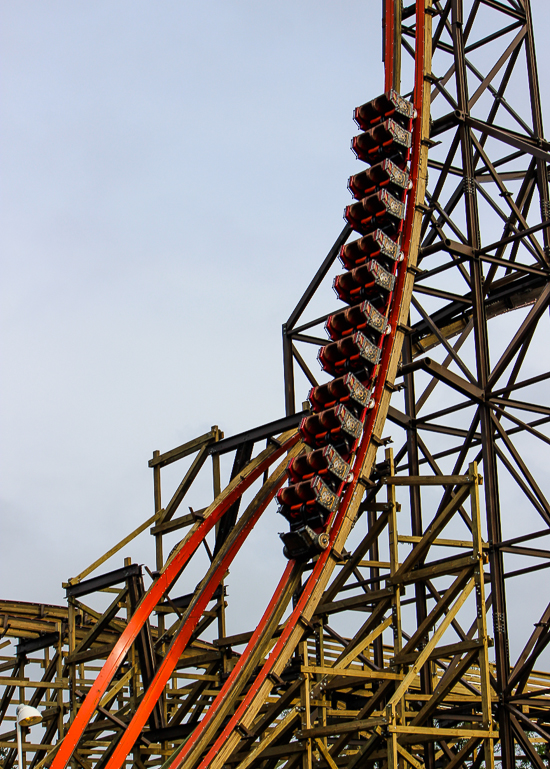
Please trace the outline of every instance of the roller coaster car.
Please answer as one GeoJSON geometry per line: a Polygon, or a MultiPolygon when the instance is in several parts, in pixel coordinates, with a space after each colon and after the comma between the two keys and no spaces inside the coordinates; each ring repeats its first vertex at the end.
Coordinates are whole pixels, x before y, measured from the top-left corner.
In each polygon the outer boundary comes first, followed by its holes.
{"type": "Polygon", "coordinates": [[[357,202],[346,207],[344,213],[344,218],[356,231],[365,235],[382,226],[387,234],[397,234],[405,214],[405,204],[383,189],[357,202]]]}
{"type": "Polygon", "coordinates": [[[322,448],[302,454],[292,459],[289,465],[288,470],[291,483],[298,483],[307,480],[316,474],[321,477],[328,487],[336,491],[347,478],[350,472],[350,466],[338,453],[333,446],[329,445],[322,448]]]}
{"type": "Polygon", "coordinates": [[[388,326],[387,318],[383,315],[367,301],[365,301],[357,305],[353,305],[329,317],[325,326],[327,332],[332,340],[336,340],[353,333],[356,331],[360,331],[374,343],[378,343],[382,334],[386,333],[388,326]]]}
{"type": "Polygon", "coordinates": [[[400,166],[406,163],[412,143],[412,134],[395,121],[390,119],[379,124],[364,133],[360,134],[352,139],[351,147],[358,159],[373,165],[385,158],[391,159],[400,166]]]}
{"type": "Polygon", "coordinates": [[[378,261],[371,259],[363,264],[347,272],[337,276],[334,281],[334,289],[341,300],[351,305],[367,300],[379,310],[385,309],[389,295],[393,290],[395,283],[395,276],[383,268],[378,261]]]}
{"type": "Polygon", "coordinates": [[[348,187],[357,202],[346,207],[344,217],[363,237],[342,247],[340,257],[347,272],[336,277],[333,286],[339,298],[349,306],[329,316],[325,327],[331,341],[321,348],[318,355],[322,368],[336,379],[311,389],[309,397],[314,413],[302,419],[299,432],[304,442],[312,449],[291,460],[288,467],[289,485],[277,492],[278,511],[289,523],[290,531],[279,535],[284,543],[284,555],[290,559],[307,560],[327,547],[330,539],[325,531],[339,504],[339,498],[351,473],[351,465],[363,430],[367,409],[375,404],[372,397],[386,332],[390,329],[387,318],[397,273],[397,264],[402,258],[399,242],[406,211],[405,203],[407,192],[411,187],[407,165],[412,144],[412,121],[415,117],[413,106],[392,90],[355,110],[356,123],[366,132],[353,139],[352,148],[359,159],[364,160],[370,167],[350,177],[348,187]]]}
{"type": "Polygon", "coordinates": [[[354,451],[361,434],[363,426],[361,421],[355,417],[345,406],[339,404],[321,412],[310,415],[302,419],[299,430],[302,437],[307,445],[316,448],[332,444],[345,460],[353,450],[354,451]]]}
{"type": "Polygon", "coordinates": [[[415,111],[412,103],[404,99],[393,89],[387,92],[364,104],[354,110],[354,120],[361,129],[366,130],[378,122],[390,117],[396,121],[408,126],[411,120],[415,118],[415,111]]]}
{"type": "Polygon", "coordinates": [[[323,527],[326,523],[330,514],[337,509],[339,500],[338,494],[327,486],[320,476],[316,475],[306,481],[302,481],[280,489],[277,495],[277,501],[279,505],[279,512],[291,524],[291,530],[305,524],[315,528],[323,527]]]}
{"type": "MultiPolygon", "coordinates": [[[[366,370],[366,375],[369,379],[373,372],[373,368],[379,363],[382,350],[362,333],[358,331],[337,341],[329,343],[320,349],[318,356],[319,362],[324,370],[334,376],[358,370],[366,370]]],[[[365,375],[363,374],[358,378],[365,379],[365,375]]]]}
{"type": "Polygon", "coordinates": [[[329,535],[325,532],[315,532],[309,526],[305,525],[295,530],[279,534],[284,544],[283,552],[286,558],[300,560],[307,560],[326,549],[329,543],[329,535]]]}
{"type": "Polygon", "coordinates": [[[389,192],[402,202],[405,193],[409,188],[411,184],[408,171],[399,167],[396,163],[386,158],[385,160],[350,177],[348,181],[348,188],[354,197],[359,200],[383,188],[388,189],[389,192]]]}
{"type": "Polygon", "coordinates": [[[311,389],[309,395],[309,399],[315,411],[319,412],[338,404],[343,404],[351,414],[362,421],[366,409],[371,405],[372,395],[372,389],[365,387],[353,374],[349,373],[343,376],[311,389]]]}
{"type": "Polygon", "coordinates": [[[401,252],[398,243],[380,229],[376,230],[358,240],[348,243],[341,248],[339,256],[344,266],[349,270],[361,265],[370,258],[382,259],[386,261],[395,262],[402,258],[401,252]]]}

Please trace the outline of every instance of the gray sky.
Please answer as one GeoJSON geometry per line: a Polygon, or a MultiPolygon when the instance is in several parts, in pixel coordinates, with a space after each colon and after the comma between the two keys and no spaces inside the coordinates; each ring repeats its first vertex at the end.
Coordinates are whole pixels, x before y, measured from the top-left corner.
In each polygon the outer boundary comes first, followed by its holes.
{"type": "MultiPolygon", "coordinates": [[[[355,163],[348,146],[354,131],[352,108],[381,88],[379,3],[360,2],[150,2],[1,1],[2,203],[2,538],[12,546],[4,552],[0,567],[1,596],[55,602],[63,597],[59,586],[152,512],[151,473],[146,464],[154,449],[166,450],[218,424],[228,435],[283,415],[280,327],[342,226],[342,211],[349,198],[345,182],[355,163]],[[28,580],[29,563],[39,570],[39,581],[28,580]]],[[[202,507],[208,500],[189,499],[189,504],[202,507]]]]}
{"type": "MultiPolygon", "coordinates": [[[[154,449],[166,450],[218,425],[229,435],[283,415],[280,327],[342,227],[342,210],[349,200],[345,182],[356,166],[348,145],[355,131],[351,110],[383,88],[379,0],[178,1],[97,0],[93,2],[0,0],[2,218],[1,429],[2,452],[0,596],[60,603],[62,581],[75,574],[152,513],[152,481],[147,462],[154,449]]],[[[546,2],[533,0],[543,103],[549,116],[548,56],[542,44],[550,37],[546,2]]],[[[146,536],[144,544],[120,553],[115,568],[125,554],[152,565],[153,549],[146,536]]],[[[210,501],[199,496],[188,503],[200,508],[210,501]]],[[[281,558],[278,538],[272,545],[281,558]]]]}

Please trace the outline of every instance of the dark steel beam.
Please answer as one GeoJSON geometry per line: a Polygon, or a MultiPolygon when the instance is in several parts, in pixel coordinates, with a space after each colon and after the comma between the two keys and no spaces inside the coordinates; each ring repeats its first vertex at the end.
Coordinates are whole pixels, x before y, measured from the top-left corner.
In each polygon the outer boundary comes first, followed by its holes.
{"type": "Polygon", "coordinates": [[[288,331],[292,331],[296,323],[303,313],[314,295],[317,289],[325,277],[338,255],[343,244],[344,245],[352,231],[351,226],[347,223],[332,247],[293,311],[286,322],[286,327],[288,331]]]}
{"type": "Polygon", "coordinates": [[[66,587],[66,596],[75,598],[99,591],[105,588],[124,582],[130,578],[141,575],[141,566],[138,564],[131,564],[131,565],[111,571],[96,577],[66,587]]]}
{"type": "Polygon", "coordinates": [[[310,413],[309,411],[301,411],[291,415],[229,437],[215,443],[208,447],[208,454],[213,455],[219,455],[231,452],[237,449],[242,445],[250,442],[255,443],[259,441],[272,438],[294,428],[298,427],[302,419],[310,413]]]}

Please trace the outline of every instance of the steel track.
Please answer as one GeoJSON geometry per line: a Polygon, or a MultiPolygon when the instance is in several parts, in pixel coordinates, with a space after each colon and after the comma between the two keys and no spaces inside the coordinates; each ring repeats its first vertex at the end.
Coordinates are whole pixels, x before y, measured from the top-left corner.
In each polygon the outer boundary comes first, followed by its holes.
{"type": "MultiPolygon", "coordinates": [[[[182,766],[191,769],[222,766],[229,761],[248,732],[305,633],[325,592],[358,514],[382,434],[405,337],[411,302],[415,268],[418,262],[427,177],[429,126],[430,83],[425,76],[431,72],[432,15],[424,10],[431,5],[416,2],[415,81],[413,100],[418,114],[411,160],[412,189],[409,194],[402,244],[405,257],[399,268],[389,317],[391,332],[385,342],[374,394],[375,407],[368,412],[353,467],[353,477],[329,526],[330,546],[318,556],[277,641],[274,635],[303,575],[303,565],[290,561],[262,618],[240,658],[201,721],[168,762],[173,769],[182,766]]],[[[106,769],[119,769],[129,756],[176,665],[190,641],[208,603],[259,518],[285,480],[287,460],[303,450],[297,434],[286,435],[280,447],[268,449],[244,469],[204,513],[204,520],[196,523],[143,598],[76,715],[51,764],[54,769],[64,769],[131,646],[156,607],[170,589],[193,554],[229,508],[265,470],[289,451],[288,457],[273,472],[223,544],[177,628],[168,649],[136,711],[105,763],[106,769]]],[[[529,305],[545,296],[545,278],[533,268],[525,267],[525,288],[509,297],[499,285],[487,299],[486,317],[493,317],[516,306],[529,305]]],[[[415,347],[410,353],[408,374],[415,356],[462,332],[467,325],[451,302],[444,317],[437,319],[439,337],[428,324],[417,324],[415,347]]],[[[387,0],[385,36],[386,54],[385,89],[395,86],[400,66],[400,42],[395,40],[396,2],[387,0]]],[[[518,662],[509,686],[515,685],[524,672],[518,662]]],[[[423,358],[424,369],[431,371],[429,359],[423,358]]],[[[388,604],[381,604],[382,614],[386,611],[388,604]]]]}
{"type": "MultiPolygon", "coordinates": [[[[393,384],[403,338],[397,327],[408,315],[411,287],[407,267],[417,263],[418,236],[413,232],[420,222],[415,203],[423,201],[427,153],[422,151],[422,139],[426,138],[429,116],[426,110],[424,78],[425,68],[424,57],[419,57],[416,66],[414,103],[418,114],[411,163],[412,190],[409,195],[403,240],[404,259],[400,266],[390,314],[391,333],[386,340],[374,395],[375,408],[369,411],[361,442],[354,465],[352,481],[330,527],[330,545],[317,560],[285,629],[247,695],[202,762],[201,767],[221,765],[240,739],[235,730],[237,726],[250,724],[271,689],[270,674],[279,674],[288,661],[303,631],[299,623],[312,617],[337,562],[338,548],[342,548],[356,516],[377,447],[371,438],[381,432],[389,405],[388,386],[393,384]]],[[[205,519],[191,531],[142,600],[79,710],[52,763],[52,769],[64,769],[96,708],[142,627],[206,536],[228,508],[265,469],[299,440],[296,435],[286,440],[279,450],[274,451],[243,479],[229,486],[205,513],[205,519]]],[[[179,658],[189,642],[207,604],[248,534],[284,479],[284,468],[280,468],[262,490],[249,515],[242,516],[241,524],[219,553],[182,621],[181,625],[133,718],[110,756],[106,769],[119,769],[140,734],[179,658]]],[[[290,562],[249,644],[205,717],[173,761],[173,766],[194,766],[226,714],[229,692],[240,691],[246,684],[252,668],[263,655],[271,642],[273,632],[291,597],[302,571],[300,564],[290,562]]],[[[389,42],[390,54],[386,59],[386,88],[395,80],[394,5],[388,2],[386,38],[389,42]]],[[[419,3],[417,50],[424,50],[425,16],[423,5],[419,3]]]]}
{"type": "MultiPolygon", "coordinates": [[[[52,767],[66,767],[85,729],[114,676],[125,658],[132,644],[158,604],[167,593],[201,543],[230,506],[267,468],[287,451],[291,451],[298,441],[297,433],[287,437],[278,448],[268,449],[235,479],[212,504],[205,513],[203,521],[195,525],[166,564],[162,572],[144,596],[131,619],[108,658],[81,706],[67,734],[57,750],[52,767]]],[[[177,635],[163,665],[157,672],[153,683],[155,690],[164,686],[176,662],[189,640],[203,610],[236,552],[261,514],[284,479],[284,467],[275,473],[272,493],[258,500],[246,522],[250,525],[242,527],[236,550],[233,543],[233,549],[228,555],[229,547],[220,556],[221,566],[215,569],[200,595],[187,611],[189,622],[185,622],[185,631],[177,635]]],[[[155,703],[149,696],[140,714],[147,708],[149,714],[155,703]]]]}

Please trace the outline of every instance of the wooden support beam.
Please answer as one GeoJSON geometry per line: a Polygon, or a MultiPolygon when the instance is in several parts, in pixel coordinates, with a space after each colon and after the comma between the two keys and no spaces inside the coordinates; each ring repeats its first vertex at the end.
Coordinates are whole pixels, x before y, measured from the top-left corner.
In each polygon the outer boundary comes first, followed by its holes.
{"type": "MultiPolygon", "coordinates": [[[[464,590],[471,576],[471,569],[466,569],[460,574],[446,591],[444,596],[437,603],[430,612],[424,621],[420,625],[403,648],[402,654],[406,654],[414,650],[420,639],[434,626],[437,621],[444,613],[448,611],[449,604],[464,590]]],[[[395,661],[398,665],[400,655],[396,655],[395,661]]]]}
{"type": "MultiPolygon", "coordinates": [[[[442,659],[459,655],[475,650],[483,649],[484,642],[476,639],[464,642],[463,641],[435,648],[428,658],[428,660],[442,659]]],[[[399,660],[399,664],[407,665],[413,662],[418,655],[414,652],[400,655],[399,660]]]]}
{"type": "Polygon", "coordinates": [[[415,769],[424,769],[424,765],[422,764],[410,753],[401,745],[397,743],[396,747],[399,754],[415,769]]]}
{"type": "Polygon", "coordinates": [[[455,686],[458,680],[464,675],[475,659],[477,650],[472,650],[462,659],[455,657],[436,686],[432,695],[423,695],[428,699],[411,721],[411,725],[417,726],[421,724],[433,715],[438,706],[449,694],[455,686]]]}
{"type": "Polygon", "coordinates": [[[164,523],[170,521],[178,507],[181,503],[205,462],[208,457],[208,446],[203,446],[198,453],[172,497],[165,509],[160,511],[159,518],[159,523],[164,523]]]}
{"type": "Polygon", "coordinates": [[[92,645],[109,625],[120,609],[120,605],[125,599],[129,589],[126,587],[120,592],[99,620],[92,627],[76,647],[74,653],[75,654],[82,652],[92,645]]]}
{"type": "Polygon", "coordinates": [[[40,688],[49,689],[69,689],[69,679],[67,678],[58,679],[54,681],[34,681],[24,678],[0,677],[0,686],[28,688],[36,689],[40,688]]]}
{"type": "Polygon", "coordinates": [[[354,551],[350,558],[346,561],[339,573],[327,589],[323,597],[323,603],[331,602],[346,583],[353,570],[359,563],[367,551],[378,538],[389,521],[390,510],[384,502],[385,508],[373,527],[369,531],[354,551]]]}
{"type": "Polygon", "coordinates": [[[391,597],[392,591],[389,589],[382,589],[380,590],[373,590],[360,595],[327,603],[319,604],[315,613],[318,616],[369,606],[368,605],[391,597]]]}
{"type": "Polygon", "coordinates": [[[273,744],[283,733],[293,725],[295,721],[299,718],[300,714],[297,707],[293,707],[285,716],[274,728],[270,730],[261,742],[250,750],[250,753],[239,762],[236,769],[246,769],[259,758],[260,754],[265,758],[267,758],[269,746],[273,744]]]}
{"type": "Polygon", "coordinates": [[[398,734],[416,735],[424,737],[431,737],[437,740],[442,738],[453,737],[467,739],[474,737],[484,739],[499,739],[499,732],[491,729],[454,728],[442,727],[432,727],[400,725],[387,725],[388,732],[398,734]]]}
{"type": "Polygon", "coordinates": [[[469,492],[469,486],[465,485],[460,487],[455,495],[446,505],[443,509],[428,526],[421,540],[407,557],[397,572],[396,576],[411,570],[414,565],[424,557],[435,540],[468,496],[469,492]]]}
{"type": "Polygon", "coordinates": [[[384,476],[379,480],[383,485],[406,486],[430,486],[461,485],[469,485],[475,481],[470,475],[436,475],[416,476],[394,475],[392,476],[384,476]]]}
{"type": "Polygon", "coordinates": [[[369,731],[378,726],[385,726],[387,723],[387,719],[383,717],[331,724],[325,727],[317,727],[309,729],[304,729],[296,732],[297,739],[317,738],[361,731],[369,731]]]}
{"type": "Polygon", "coordinates": [[[338,766],[330,754],[323,740],[317,737],[315,741],[319,751],[327,763],[330,769],[338,769],[338,766]]]}
{"type": "MultiPolygon", "coordinates": [[[[461,540],[437,538],[432,542],[432,546],[449,547],[457,548],[472,549],[473,545],[473,540],[461,540]]],[[[417,544],[422,540],[422,536],[415,536],[399,535],[398,539],[400,543],[417,544]]],[[[488,549],[490,544],[482,542],[483,549],[488,549]]]]}
{"type": "Polygon", "coordinates": [[[213,426],[210,431],[198,437],[162,454],[155,452],[156,455],[148,462],[148,466],[152,468],[157,467],[161,468],[198,451],[206,445],[208,445],[216,440],[219,433],[218,426],[213,426]]]}
{"type": "Polygon", "coordinates": [[[166,534],[194,524],[197,520],[197,517],[205,513],[206,507],[191,513],[161,523],[151,528],[150,533],[153,535],[166,534]]]}
{"type": "Polygon", "coordinates": [[[470,555],[465,555],[442,563],[438,563],[409,571],[404,573],[397,573],[395,577],[391,577],[387,578],[387,583],[392,584],[408,584],[433,578],[442,575],[452,575],[474,565],[476,561],[474,557],[470,555]]]}
{"type": "MultiPolygon", "coordinates": [[[[452,606],[447,609],[447,614],[440,624],[434,631],[430,639],[419,654],[416,660],[388,703],[389,708],[394,707],[409,688],[440,639],[449,626],[459,610],[463,606],[474,587],[474,580],[470,578],[470,581],[463,587],[462,591],[452,606]]],[[[429,620],[432,614],[431,612],[427,619],[429,620]]]]}
{"type": "Polygon", "coordinates": [[[395,680],[399,681],[403,680],[403,675],[391,672],[372,670],[364,670],[357,668],[332,667],[313,665],[301,665],[301,672],[306,673],[317,674],[327,676],[351,677],[357,679],[382,679],[395,680]]]}
{"type": "Polygon", "coordinates": [[[158,519],[158,514],[156,513],[148,519],[110,549],[75,577],[69,579],[67,583],[62,585],[65,587],[77,584],[123,548],[131,541],[148,528],[158,519]]]}
{"type": "Polygon", "coordinates": [[[90,649],[76,653],[71,653],[67,656],[66,661],[69,664],[77,664],[106,657],[112,650],[116,644],[112,642],[112,644],[101,645],[93,647],[90,649]]]}
{"type": "Polygon", "coordinates": [[[363,638],[349,648],[344,650],[341,655],[337,658],[335,665],[339,667],[345,667],[349,664],[367,649],[386,629],[392,625],[392,617],[388,617],[379,623],[377,627],[363,638]]]}

